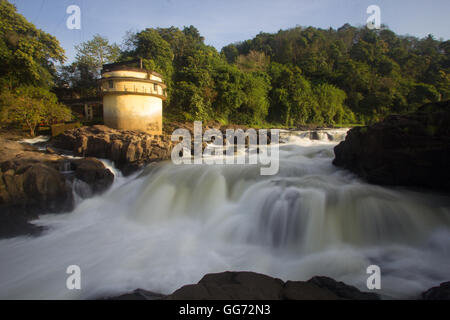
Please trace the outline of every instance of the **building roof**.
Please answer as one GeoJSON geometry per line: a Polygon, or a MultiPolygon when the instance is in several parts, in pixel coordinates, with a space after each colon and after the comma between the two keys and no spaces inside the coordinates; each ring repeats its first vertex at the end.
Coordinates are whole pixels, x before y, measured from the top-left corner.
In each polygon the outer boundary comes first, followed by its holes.
{"type": "Polygon", "coordinates": [[[142,59],[137,59],[135,60],[127,61],[123,62],[119,62],[110,64],[104,64],[101,72],[102,74],[106,72],[124,70],[124,71],[128,71],[145,72],[149,74],[152,74],[163,79],[162,75],[154,71],[149,70],[142,68],[142,59]]]}

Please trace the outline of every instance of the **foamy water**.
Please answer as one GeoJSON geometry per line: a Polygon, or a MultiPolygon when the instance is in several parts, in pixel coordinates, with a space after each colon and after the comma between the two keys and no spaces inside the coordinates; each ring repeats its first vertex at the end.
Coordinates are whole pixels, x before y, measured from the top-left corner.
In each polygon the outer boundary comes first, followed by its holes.
{"type": "Polygon", "coordinates": [[[49,229],[38,238],[20,237],[0,241],[0,298],[63,299],[93,298],[120,294],[139,288],[162,293],[170,293],[183,285],[199,281],[206,273],[243,270],[259,272],[287,280],[306,280],[315,275],[326,275],[366,290],[366,268],[373,263],[379,265],[382,273],[381,294],[386,298],[415,298],[421,291],[450,279],[450,198],[439,195],[368,185],[351,174],[332,165],[333,149],[337,142],[328,139],[342,139],[346,131],[339,130],[318,135],[321,140],[311,140],[306,133],[281,133],[286,143],[280,146],[280,172],[274,176],[261,176],[258,165],[174,165],[168,162],[148,166],[140,175],[126,178],[119,175],[111,189],[103,195],[81,201],[73,212],[65,214],[48,214],[35,222],[49,229]],[[81,290],[67,290],[66,285],[66,267],[73,264],[81,266],[81,290]]]}

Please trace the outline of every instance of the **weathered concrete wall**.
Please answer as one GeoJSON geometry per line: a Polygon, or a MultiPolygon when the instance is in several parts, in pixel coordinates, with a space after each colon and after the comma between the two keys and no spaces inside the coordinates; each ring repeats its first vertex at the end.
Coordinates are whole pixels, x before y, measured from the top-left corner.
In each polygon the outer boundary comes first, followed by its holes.
{"type": "Polygon", "coordinates": [[[162,99],[152,96],[128,94],[109,94],[104,96],[103,100],[104,116],[104,123],[109,127],[122,130],[138,130],[153,134],[162,135],[162,99]]]}
{"type": "Polygon", "coordinates": [[[137,78],[146,79],[147,77],[147,73],[143,72],[132,71],[126,70],[114,70],[116,71],[111,71],[103,74],[103,78],[116,77],[133,77],[137,78]]]}
{"type": "Polygon", "coordinates": [[[165,98],[165,94],[164,90],[165,86],[160,77],[146,71],[115,70],[103,73],[102,78],[103,108],[104,124],[111,128],[123,130],[138,130],[157,135],[162,134],[162,102],[165,98]]]}
{"type": "MultiPolygon", "coordinates": [[[[148,75],[146,72],[142,72],[125,70],[113,70],[115,71],[110,71],[103,74],[103,78],[120,77],[131,77],[143,79],[147,79],[148,75]]],[[[162,82],[161,78],[153,74],[149,74],[149,79],[157,81],[162,82]]]]}
{"type": "Polygon", "coordinates": [[[120,91],[129,92],[144,93],[151,94],[155,94],[163,96],[163,90],[162,83],[155,83],[138,81],[122,80],[116,79],[118,80],[113,80],[114,85],[113,89],[109,87],[109,82],[105,81],[102,86],[102,89],[104,93],[120,91]]]}

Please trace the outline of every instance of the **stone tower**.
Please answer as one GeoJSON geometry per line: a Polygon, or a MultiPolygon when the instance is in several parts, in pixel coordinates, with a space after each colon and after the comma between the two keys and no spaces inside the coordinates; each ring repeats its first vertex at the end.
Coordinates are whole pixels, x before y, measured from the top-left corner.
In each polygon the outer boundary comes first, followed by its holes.
{"type": "Polygon", "coordinates": [[[157,135],[162,134],[162,103],[166,98],[166,88],[161,75],[155,72],[146,70],[141,67],[130,66],[130,62],[104,65],[102,70],[101,89],[103,96],[103,110],[104,124],[112,128],[126,130],[138,130],[157,135]]]}

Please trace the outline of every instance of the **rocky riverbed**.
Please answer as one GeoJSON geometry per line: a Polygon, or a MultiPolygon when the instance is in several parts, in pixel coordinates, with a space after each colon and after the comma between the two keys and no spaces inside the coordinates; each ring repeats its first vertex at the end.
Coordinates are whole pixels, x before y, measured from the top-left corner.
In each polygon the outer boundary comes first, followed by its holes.
{"type": "MultiPolygon", "coordinates": [[[[67,131],[44,148],[38,149],[30,145],[6,140],[0,141],[0,237],[10,237],[23,234],[39,233],[40,229],[28,222],[43,213],[68,212],[59,222],[58,217],[41,217],[42,225],[53,227],[44,237],[8,240],[1,249],[4,255],[3,293],[10,295],[18,281],[27,281],[7,263],[17,256],[46,263],[32,252],[41,252],[45,257],[56,255],[52,261],[60,262],[61,266],[47,265],[45,273],[60,272],[67,265],[64,256],[76,257],[91,281],[83,298],[136,299],[278,299],[286,300],[309,299],[380,299],[377,293],[365,292],[365,286],[348,275],[344,278],[333,270],[348,271],[339,263],[330,269],[320,269],[343,254],[345,265],[364,266],[375,258],[388,272],[388,290],[394,291],[391,282],[405,284],[403,295],[410,299],[449,299],[449,283],[447,274],[430,265],[423,265],[409,253],[413,250],[422,257],[422,252],[437,265],[445,265],[445,251],[433,243],[446,235],[432,233],[426,226],[442,225],[444,209],[437,211],[406,194],[401,194],[375,186],[363,185],[341,169],[337,172],[331,167],[333,139],[310,133],[291,136],[284,147],[283,170],[278,177],[290,182],[288,198],[303,205],[306,199],[315,199],[314,213],[303,216],[304,210],[290,210],[290,215],[311,219],[322,213],[324,218],[329,213],[335,223],[326,225],[328,229],[319,232],[309,223],[305,240],[286,230],[286,238],[281,238],[277,225],[266,225],[256,210],[251,221],[242,220],[242,212],[252,212],[253,204],[261,203],[268,204],[262,212],[279,219],[281,210],[271,206],[263,190],[255,188],[253,179],[257,178],[249,167],[237,168],[176,168],[168,162],[157,165],[154,174],[148,170],[119,189],[113,189],[98,198],[88,200],[74,210],[74,180],[91,190],[84,197],[102,193],[111,186],[115,176],[96,157],[110,159],[127,175],[153,161],[169,159],[172,145],[169,136],[151,136],[143,133],[110,129],[104,126],[93,126],[67,131]],[[379,245],[380,235],[387,244],[397,244],[396,256],[404,267],[420,265],[425,271],[407,270],[408,281],[403,279],[403,270],[398,274],[389,257],[392,248],[380,244],[380,253],[360,251],[366,244],[379,245]],[[100,258],[101,265],[124,270],[116,284],[120,290],[106,290],[102,281],[103,267],[100,272],[89,262],[100,258]],[[246,183],[252,197],[231,204],[222,183],[237,191],[246,183]],[[244,266],[259,266],[257,272],[270,274],[274,277],[252,272],[229,272],[210,274],[213,270],[203,267],[212,261],[225,261],[224,266],[215,270],[253,270],[244,266]],[[167,283],[185,271],[186,265],[188,272],[200,274],[167,289],[167,283]],[[312,253],[316,255],[313,274],[308,269],[308,261],[293,268],[304,256],[298,252],[312,253]],[[206,206],[215,199],[225,204],[219,208],[237,208],[222,216],[216,206],[206,206]],[[229,256],[236,246],[253,248],[240,257],[229,256]],[[270,258],[274,250],[296,249],[279,261],[278,256],[270,258]],[[414,242],[408,247],[410,233],[424,239],[424,248],[414,242]],[[211,224],[202,232],[206,221],[220,217],[229,223],[211,224]],[[355,201],[365,202],[366,198],[372,201],[372,207],[359,210],[355,201]],[[81,254],[74,241],[81,247],[85,242],[97,244],[81,254]],[[351,253],[336,246],[337,242],[355,247],[351,253]],[[317,190],[326,190],[326,199],[310,191],[314,185],[317,190]],[[271,261],[277,273],[264,269],[265,262],[271,261]],[[400,228],[390,228],[401,220],[408,232],[400,228]],[[197,199],[190,208],[183,201],[189,199],[197,199]],[[204,276],[197,284],[181,285],[204,276]],[[312,279],[305,281],[284,281],[275,277],[286,279],[312,279]],[[247,264],[242,264],[243,256],[252,256],[247,264]],[[160,280],[170,269],[172,277],[160,280]],[[231,240],[235,242],[231,251],[227,250],[231,240]],[[130,286],[127,279],[139,279],[130,286]],[[142,248],[139,244],[144,242],[152,245],[142,248]],[[354,224],[348,223],[349,210],[354,224]],[[417,277],[417,281],[409,279],[410,273],[417,277]],[[432,274],[434,280],[426,279],[426,274],[432,274]],[[126,293],[131,288],[145,288],[126,293]],[[299,181],[292,185],[294,176],[299,181]],[[311,171],[302,171],[306,165],[311,171]],[[384,230],[382,236],[375,230],[384,230]],[[329,181],[325,189],[323,181],[329,181]],[[203,219],[195,219],[200,213],[203,219]],[[218,252],[224,256],[218,260],[218,252]]],[[[431,146],[442,146],[445,136],[439,119],[446,119],[441,112],[425,125],[425,131],[439,142],[431,146]]],[[[55,297],[51,283],[43,281],[36,296],[55,297]]],[[[347,159],[339,148],[348,148],[353,138],[347,136],[347,141],[337,147],[335,163],[347,159]]],[[[277,194],[285,190],[267,179],[265,186],[277,194]]],[[[350,130],[362,135],[374,129],[369,127],[350,130]]],[[[25,298],[30,291],[15,291],[16,295],[25,298]]],[[[288,226],[293,226],[291,220],[280,220],[288,226]]],[[[406,131],[412,130],[412,122],[406,131]]]]}
{"type": "Polygon", "coordinates": [[[55,138],[52,142],[53,146],[60,149],[68,150],[77,156],[88,157],[93,157],[109,159],[126,175],[130,174],[143,167],[150,162],[169,159],[172,143],[169,136],[165,135],[151,135],[143,132],[112,129],[103,125],[93,125],[67,131],[55,138]]]}
{"type": "MultiPolygon", "coordinates": [[[[307,281],[285,281],[262,274],[251,272],[227,272],[207,274],[196,284],[185,285],[169,295],[165,295],[142,289],[137,289],[132,292],[118,296],[106,298],[113,300],[379,300],[380,296],[374,292],[363,292],[352,286],[325,276],[316,276],[307,281]]],[[[431,288],[416,298],[419,300],[450,300],[450,282],[445,282],[439,286],[431,288]]]]}
{"type": "Polygon", "coordinates": [[[102,162],[94,158],[75,159],[55,154],[53,150],[42,151],[31,145],[26,144],[0,138],[0,237],[11,237],[22,234],[37,234],[41,229],[27,222],[37,218],[40,213],[55,213],[71,211],[74,207],[74,195],[72,183],[76,178],[86,184],[91,190],[89,195],[100,194],[111,186],[114,180],[114,175],[106,168],[102,162]]]}

